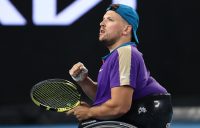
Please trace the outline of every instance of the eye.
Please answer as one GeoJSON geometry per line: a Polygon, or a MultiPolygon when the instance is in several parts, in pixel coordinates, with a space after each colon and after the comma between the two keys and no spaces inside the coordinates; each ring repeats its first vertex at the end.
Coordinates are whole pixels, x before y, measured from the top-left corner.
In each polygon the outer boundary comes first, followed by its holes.
{"type": "Polygon", "coordinates": [[[111,21],[115,21],[113,19],[109,17],[108,20],[111,21]]]}

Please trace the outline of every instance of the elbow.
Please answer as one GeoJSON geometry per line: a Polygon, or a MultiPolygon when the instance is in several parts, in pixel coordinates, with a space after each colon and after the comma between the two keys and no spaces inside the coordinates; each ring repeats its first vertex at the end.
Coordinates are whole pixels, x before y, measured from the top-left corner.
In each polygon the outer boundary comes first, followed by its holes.
{"type": "Polygon", "coordinates": [[[131,106],[119,106],[118,108],[117,106],[115,110],[114,108],[114,114],[113,112],[114,116],[119,116],[117,117],[122,116],[125,114],[130,110],[131,106]]]}
{"type": "Polygon", "coordinates": [[[130,106],[126,106],[128,107],[124,107],[120,109],[119,113],[122,115],[126,114],[130,109],[130,106]]]}

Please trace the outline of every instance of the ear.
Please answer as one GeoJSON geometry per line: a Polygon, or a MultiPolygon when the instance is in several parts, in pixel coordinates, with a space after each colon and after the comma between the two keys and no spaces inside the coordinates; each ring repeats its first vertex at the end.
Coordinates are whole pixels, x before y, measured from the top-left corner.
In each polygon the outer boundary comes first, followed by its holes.
{"type": "Polygon", "coordinates": [[[126,25],[123,30],[123,33],[122,34],[126,36],[130,34],[131,35],[132,30],[132,26],[130,25],[126,25]]]}

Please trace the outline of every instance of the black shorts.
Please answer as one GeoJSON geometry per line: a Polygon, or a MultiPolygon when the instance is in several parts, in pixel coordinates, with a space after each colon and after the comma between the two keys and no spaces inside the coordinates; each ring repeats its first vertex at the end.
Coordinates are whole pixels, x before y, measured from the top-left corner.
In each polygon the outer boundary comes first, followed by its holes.
{"type": "MultiPolygon", "coordinates": [[[[139,128],[169,128],[172,118],[173,113],[171,101],[171,95],[169,94],[161,94],[157,95],[152,95],[146,96],[138,100],[133,101],[130,111],[121,117],[111,121],[118,121],[127,123],[135,126],[139,128]]],[[[102,120],[92,119],[81,122],[79,125],[79,128],[83,128],[88,125],[89,125],[93,124],[91,123],[102,122],[102,120]]]]}

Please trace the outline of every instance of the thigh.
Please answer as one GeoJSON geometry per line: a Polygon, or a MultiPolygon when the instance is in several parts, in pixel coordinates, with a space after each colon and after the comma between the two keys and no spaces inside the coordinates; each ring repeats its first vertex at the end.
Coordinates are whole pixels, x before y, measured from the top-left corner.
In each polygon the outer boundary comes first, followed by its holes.
{"type": "Polygon", "coordinates": [[[146,113],[139,114],[137,115],[139,120],[137,120],[142,122],[142,124],[141,125],[145,127],[143,128],[169,128],[172,118],[173,112],[171,102],[170,100],[165,100],[167,99],[163,100],[162,99],[160,100],[156,100],[152,103],[155,103],[151,106],[147,106],[146,109],[147,107],[146,113]]]}
{"type": "Polygon", "coordinates": [[[135,104],[128,116],[128,119],[131,119],[131,122],[140,128],[168,128],[172,119],[173,110],[172,109],[171,100],[170,96],[163,97],[162,95],[161,99],[158,95],[158,97],[149,98],[146,100],[142,100],[138,102],[135,102],[135,104]]]}

